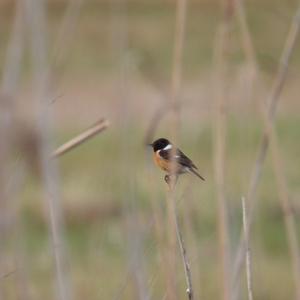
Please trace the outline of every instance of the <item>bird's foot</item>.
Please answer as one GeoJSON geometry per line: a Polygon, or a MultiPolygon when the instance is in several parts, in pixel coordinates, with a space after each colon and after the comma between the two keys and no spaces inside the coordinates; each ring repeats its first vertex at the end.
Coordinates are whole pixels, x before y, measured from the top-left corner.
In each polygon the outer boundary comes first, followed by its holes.
{"type": "Polygon", "coordinates": [[[171,180],[170,175],[166,174],[168,175],[165,175],[164,179],[167,184],[169,185],[171,180]]]}
{"type": "Polygon", "coordinates": [[[170,188],[174,187],[176,185],[178,177],[177,175],[172,175],[168,174],[166,175],[165,175],[164,179],[167,184],[168,184],[170,188]]]}

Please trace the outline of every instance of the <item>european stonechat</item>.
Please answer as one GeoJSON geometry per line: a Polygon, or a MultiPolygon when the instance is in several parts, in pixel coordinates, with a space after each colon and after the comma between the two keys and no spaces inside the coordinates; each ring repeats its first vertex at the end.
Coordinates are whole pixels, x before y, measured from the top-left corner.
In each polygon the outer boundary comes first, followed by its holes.
{"type": "Polygon", "coordinates": [[[194,163],[180,150],[174,146],[171,142],[164,138],[160,138],[148,145],[152,146],[154,153],[153,157],[156,164],[158,166],[167,173],[165,180],[168,182],[170,176],[173,171],[175,173],[176,177],[181,174],[186,173],[192,173],[201,179],[206,180],[195,170],[199,170],[194,163]]]}

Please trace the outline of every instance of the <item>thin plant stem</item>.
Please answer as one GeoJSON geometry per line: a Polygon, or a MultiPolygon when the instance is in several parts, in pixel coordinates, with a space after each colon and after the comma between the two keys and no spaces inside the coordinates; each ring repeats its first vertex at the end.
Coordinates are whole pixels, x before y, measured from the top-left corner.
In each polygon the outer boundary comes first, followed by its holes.
{"type": "Polygon", "coordinates": [[[34,76],[35,96],[39,106],[39,118],[37,122],[40,136],[40,142],[39,147],[41,164],[45,195],[45,202],[49,216],[49,228],[51,235],[52,249],[54,256],[55,276],[57,287],[57,299],[62,300],[68,300],[72,298],[71,284],[67,270],[67,258],[63,235],[63,215],[60,198],[58,168],[55,160],[49,160],[50,155],[53,148],[51,144],[51,122],[50,109],[47,102],[49,90],[49,75],[50,71],[47,60],[47,51],[46,38],[47,34],[46,25],[46,5],[45,1],[35,0],[25,0],[26,14],[30,36],[32,60],[34,72],[34,76]]]}
{"type": "Polygon", "coordinates": [[[215,101],[215,114],[214,118],[215,122],[214,151],[214,165],[218,207],[218,222],[219,244],[219,250],[221,269],[222,294],[224,300],[230,300],[230,293],[229,256],[229,236],[227,210],[225,191],[225,167],[226,145],[226,103],[227,91],[225,83],[226,83],[226,79],[227,63],[225,55],[228,44],[229,33],[228,22],[222,24],[216,37],[215,52],[215,59],[216,77],[215,81],[217,86],[216,88],[215,101]]]}
{"type": "MultiPolygon", "coordinates": [[[[151,203],[153,214],[154,221],[155,235],[157,242],[157,244],[161,246],[158,249],[159,261],[164,262],[165,266],[162,270],[162,271],[167,288],[166,291],[166,296],[168,296],[172,295],[172,291],[167,290],[171,287],[171,285],[169,281],[173,279],[172,276],[170,279],[169,268],[169,255],[166,243],[166,239],[164,235],[164,227],[165,229],[166,225],[164,222],[164,218],[161,206],[153,199],[152,199],[151,203]]],[[[149,190],[155,189],[155,185],[154,187],[152,180],[151,183],[152,189],[149,190]]]]}
{"type": "Polygon", "coordinates": [[[237,17],[239,24],[241,32],[242,43],[245,54],[248,61],[257,69],[257,59],[255,50],[251,36],[247,21],[246,14],[244,6],[244,0],[235,0],[236,12],[237,17]]]}
{"type": "Polygon", "coordinates": [[[96,135],[102,132],[109,126],[109,122],[105,119],[101,119],[92,126],[86,130],[62,145],[53,152],[51,156],[53,157],[57,157],[61,156],[75,148],[82,144],[96,135]]]}
{"type": "Polygon", "coordinates": [[[60,25],[59,27],[60,29],[57,36],[56,40],[54,43],[52,68],[57,69],[66,59],[66,57],[72,43],[71,42],[80,13],[83,2],[83,0],[68,0],[68,3],[60,25]]]}
{"type": "Polygon", "coordinates": [[[252,279],[251,260],[251,255],[249,237],[249,232],[248,219],[246,205],[245,199],[246,198],[242,197],[242,202],[243,222],[243,226],[245,239],[246,253],[246,268],[247,286],[248,296],[248,300],[253,300],[252,283],[252,279]]]}
{"type": "Polygon", "coordinates": [[[263,112],[265,127],[267,131],[270,143],[270,147],[271,157],[276,179],[278,190],[278,194],[281,207],[286,229],[287,235],[287,239],[291,258],[294,280],[295,287],[296,291],[296,299],[300,300],[300,257],[298,236],[296,226],[294,213],[290,202],[289,195],[287,180],[285,176],[283,165],[282,157],[280,153],[278,138],[273,125],[267,117],[263,112]]]}
{"type": "MultiPolygon", "coordinates": [[[[187,0],[177,0],[176,5],[175,31],[172,66],[170,98],[170,105],[174,112],[171,124],[171,131],[172,141],[176,144],[178,137],[180,125],[180,99],[182,83],[182,78],[183,52],[185,36],[186,17],[187,5],[187,0]]],[[[176,264],[176,236],[182,253],[181,237],[178,234],[178,227],[177,216],[175,208],[175,195],[173,189],[175,186],[177,178],[176,174],[176,164],[174,160],[171,163],[170,181],[168,182],[169,190],[167,197],[167,208],[169,228],[168,244],[170,253],[169,254],[169,266],[172,268],[169,270],[170,284],[169,290],[170,288],[172,290],[170,299],[176,299],[178,298],[176,290],[175,270],[176,264]]],[[[186,281],[189,282],[187,289],[187,294],[189,299],[193,299],[193,292],[191,283],[191,279],[186,275],[191,274],[186,272],[187,268],[184,262],[184,273],[186,277],[186,281]]],[[[175,157],[175,153],[172,153],[172,157],[175,157]]],[[[175,148],[171,150],[174,152],[175,148]]]]}
{"type": "Polygon", "coordinates": [[[177,0],[176,14],[175,29],[175,34],[174,47],[172,68],[171,89],[170,105],[174,112],[174,120],[171,125],[172,139],[176,144],[180,126],[180,100],[182,84],[183,46],[184,47],[186,15],[187,5],[187,0],[177,0]]]}
{"type": "MultiPolygon", "coordinates": [[[[2,272],[5,268],[5,262],[9,260],[4,246],[7,242],[7,239],[20,229],[19,223],[17,221],[16,203],[21,184],[17,180],[12,183],[13,187],[9,188],[10,183],[7,179],[9,173],[12,171],[9,164],[13,148],[12,147],[14,132],[14,126],[15,98],[20,79],[24,46],[24,27],[23,8],[22,1],[15,2],[15,14],[4,59],[0,96],[0,138],[2,142],[0,149],[0,163],[1,167],[0,174],[0,237],[1,242],[0,249],[0,268],[2,272]]],[[[16,270],[16,289],[19,293],[19,300],[27,299],[26,269],[22,274],[25,276],[21,276],[20,270],[16,270]]],[[[23,267],[23,260],[20,254],[23,248],[17,248],[18,240],[14,235],[13,240],[13,251],[10,252],[16,262],[16,269],[22,264],[23,267]]],[[[5,291],[6,285],[1,284],[0,289],[0,300],[7,298],[5,291]]],[[[19,170],[18,174],[23,172],[19,170]]]]}
{"type": "Polygon", "coordinates": [[[192,283],[192,277],[191,270],[189,262],[187,255],[187,253],[182,234],[179,223],[177,210],[175,200],[175,185],[171,186],[172,182],[169,185],[169,191],[168,195],[169,195],[168,199],[171,203],[173,221],[175,226],[176,234],[178,243],[180,250],[181,255],[184,268],[186,284],[187,286],[186,292],[189,300],[193,300],[194,298],[194,293],[192,283]]]}
{"type": "Polygon", "coordinates": [[[145,143],[151,142],[159,125],[162,120],[170,111],[174,111],[174,121],[171,125],[171,129],[173,136],[173,141],[177,142],[176,140],[180,125],[180,98],[182,79],[182,65],[183,51],[185,35],[186,18],[187,10],[187,0],[177,0],[176,14],[175,29],[175,37],[173,54],[171,86],[170,93],[166,95],[164,95],[167,102],[162,104],[155,112],[152,118],[149,123],[145,136],[145,143]]]}

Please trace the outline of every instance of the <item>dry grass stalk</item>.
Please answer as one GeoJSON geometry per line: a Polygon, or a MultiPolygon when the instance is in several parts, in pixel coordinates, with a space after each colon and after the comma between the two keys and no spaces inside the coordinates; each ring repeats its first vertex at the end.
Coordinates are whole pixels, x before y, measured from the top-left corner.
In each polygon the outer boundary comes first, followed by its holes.
{"type": "Polygon", "coordinates": [[[168,102],[162,104],[155,112],[152,118],[146,131],[145,138],[145,143],[147,144],[153,140],[156,131],[159,125],[162,120],[168,113],[173,111],[174,121],[171,127],[171,131],[173,134],[173,141],[176,141],[176,136],[178,132],[180,125],[180,95],[182,76],[182,58],[185,35],[186,11],[187,4],[187,0],[178,0],[177,3],[176,15],[175,34],[175,39],[173,57],[173,66],[171,82],[171,87],[170,94],[164,96],[168,102]]]}
{"type": "Polygon", "coordinates": [[[176,14],[175,31],[174,49],[173,56],[172,71],[170,101],[170,106],[174,112],[174,119],[171,126],[172,139],[176,144],[180,126],[180,103],[182,80],[183,50],[185,35],[186,12],[187,0],[177,0],[176,14]]]}
{"type": "Polygon", "coordinates": [[[79,15],[81,11],[83,0],[69,0],[67,5],[59,27],[60,29],[57,36],[56,41],[54,44],[55,48],[53,52],[54,60],[54,64],[57,63],[59,64],[65,60],[66,56],[66,52],[67,48],[63,46],[66,44],[70,46],[70,39],[74,31],[79,15]]]}
{"type": "MultiPolygon", "coordinates": [[[[250,83],[252,87],[259,68],[257,63],[257,59],[256,54],[251,36],[246,17],[246,14],[244,6],[244,0],[235,0],[236,16],[240,27],[243,50],[247,61],[252,68],[251,69],[250,83]]],[[[239,283],[240,277],[236,278],[233,274],[232,287],[231,285],[232,293],[232,299],[237,299],[240,291],[240,287],[239,283]]],[[[242,266],[244,261],[240,261],[241,265],[242,266]]],[[[248,98],[252,98],[252,93],[248,98]]],[[[241,239],[245,237],[241,235],[241,239]]],[[[252,90],[254,89],[249,89],[252,90]]]]}
{"type": "MultiPolygon", "coordinates": [[[[297,38],[299,34],[300,22],[300,6],[299,6],[293,19],[284,47],[280,61],[279,66],[273,86],[271,90],[267,105],[267,118],[271,125],[273,122],[278,102],[287,77],[288,68],[291,55],[294,49],[297,38]]],[[[251,232],[256,197],[255,197],[258,185],[261,178],[262,168],[266,155],[269,144],[269,137],[267,132],[265,132],[259,147],[258,154],[253,167],[251,178],[248,191],[247,198],[250,204],[249,211],[249,232],[251,232]]],[[[233,277],[234,281],[232,282],[238,282],[243,264],[245,252],[245,245],[243,236],[242,236],[239,244],[236,261],[235,261],[233,277]]]]}
{"type": "Polygon", "coordinates": [[[182,235],[181,229],[179,225],[178,215],[175,202],[175,186],[171,187],[170,185],[169,195],[169,199],[168,199],[171,203],[171,207],[173,211],[173,221],[175,226],[177,239],[179,246],[182,259],[184,268],[186,283],[187,287],[186,292],[189,300],[193,300],[194,298],[194,293],[192,283],[192,276],[190,266],[187,255],[186,249],[182,235]]]}
{"type": "Polygon", "coordinates": [[[166,264],[165,264],[167,268],[166,272],[167,278],[166,277],[167,283],[167,289],[166,300],[174,300],[178,299],[176,268],[177,263],[176,256],[176,231],[173,214],[172,205],[173,200],[170,198],[170,194],[167,194],[166,204],[167,216],[166,220],[167,220],[166,228],[167,234],[166,243],[166,264]]]}
{"type": "Polygon", "coordinates": [[[58,70],[61,78],[62,70],[61,69],[66,60],[68,52],[72,44],[72,40],[80,13],[83,2],[83,0],[69,0],[67,5],[61,22],[60,29],[58,33],[57,38],[54,44],[52,63],[52,68],[55,76],[58,76],[58,70]]]}
{"type": "Polygon", "coordinates": [[[58,148],[52,153],[51,157],[59,157],[77,147],[91,138],[98,134],[102,132],[109,126],[109,122],[105,119],[101,119],[92,126],[86,130],[62,145],[58,148]]]}
{"type": "Polygon", "coordinates": [[[253,300],[252,276],[251,263],[251,254],[250,250],[249,233],[248,217],[247,212],[245,199],[246,198],[242,197],[242,201],[243,221],[243,225],[245,241],[246,249],[246,270],[247,282],[248,300],[253,300]]]}
{"type": "Polygon", "coordinates": [[[194,226],[194,221],[195,209],[197,212],[197,217],[198,221],[201,218],[200,213],[201,212],[196,209],[199,205],[198,200],[192,190],[194,182],[193,184],[192,180],[186,187],[184,191],[176,203],[177,206],[182,206],[183,200],[186,204],[183,209],[182,222],[181,228],[185,233],[185,241],[188,241],[189,249],[189,263],[193,266],[192,273],[192,278],[194,297],[196,299],[201,299],[203,287],[202,283],[202,274],[205,279],[206,275],[205,272],[202,272],[201,263],[201,248],[198,243],[199,239],[198,233],[194,226]]]}
{"type": "Polygon", "coordinates": [[[287,238],[291,259],[294,278],[295,287],[296,291],[296,299],[300,300],[300,259],[299,244],[297,230],[296,226],[294,213],[290,201],[289,196],[288,185],[283,166],[282,157],[280,153],[279,145],[277,135],[271,122],[269,118],[263,112],[265,126],[269,139],[272,162],[275,174],[277,184],[276,185],[278,189],[279,198],[284,219],[287,234],[287,238]]]}
{"type": "Polygon", "coordinates": [[[229,31],[229,25],[226,21],[220,28],[216,38],[215,51],[215,60],[216,76],[215,81],[217,86],[215,89],[216,93],[215,98],[216,100],[214,121],[215,121],[214,152],[214,167],[218,205],[218,221],[219,243],[219,249],[221,264],[221,270],[222,294],[224,300],[229,300],[230,296],[229,253],[229,238],[227,210],[225,191],[225,170],[226,136],[226,103],[227,91],[225,86],[226,78],[226,66],[227,64],[225,55],[228,45],[229,31]]]}
{"type": "MultiPolygon", "coordinates": [[[[172,286],[172,282],[176,280],[170,276],[169,271],[172,266],[167,265],[170,263],[168,248],[166,244],[167,241],[165,237],[165,229],[168,224],[166,224],[162,209],[155,199],[151,199],[152,212],[154,221],[155,235],[156,240],[158,245],[159,245],[158,250],[159,260],[166,266],[162,270],[163,275],[167,289],[165,295],[169,297],[171,300],[174,292],[173,289],[169,290],[172,286]]],[[[151,179],[150,182],[150,190],[155,190],[156,187],[151,179]]]]}
{"type": "MultiPolygon", "coordinates": [[[[26,270],[23,271],[18,268],[22,266],[24,261],[21,253],[23,249],[23,244],[18,242],[21,240],[15,236],[19,231],[20,227],[17,221],[18,217],[17,212],[17,197],[21,186],[20,181],[15,178],[22,175],[18,162],[18,173],[10,165],[11,152],[13,152],[12,143],[12,138],[14,135],[14,121],[15,95],[19,82],[21,70],[21,63],[23,55],[24,45],[23,33],[24,25],[22,3],[20,0],[15,3],[15,15],[13,19],[12,30],[9,37],[7,49],[4,60],[0,96],[0,137],[3,142],[0,148],[0,163],[1,167],[0,174],[0,237],[1,241],[0,252],[0,267],[3,272],[5,269],[5,262],[13,258],[15,262],[15,271],[5,274],[1,279],[14,274],[15,286],[19,299],[23,300],[28,298],[27,287],[27,275],[26,270]],[[12,250],[7,253],[4,246],[7,242],[6,238],[13,238],[12,250]],[[9,178],[11,173],[13,173],[13,178],[9,178]]],[[[0,299],[7,299],[6,284],[1,284],[0,291],[0,299]]]]}
{"type": "MultiPolygon", "coordinates": [[[[251,70],[252,72],[250,78],[250,84],[253,85],[256,76],[259,68],[258,68],[256,55],[249,29],[246,17],[246,14],[244,6],[244,0],[237,0],[235,3],[236,13],[237,19],[240,27],[241,33],[242,44],[245,56],[249,64],[252,68],[251,70]]],[[[232,299],[237,299],[239,292],[240,287],[238,282],[240,278],[233,276],[232,285],[231,290],[232,288],[232,299]]],[[[248,98],[252,98],[251,94],[248,98]]],[[[240,261],[241,265],[242,267],[242,261],[240,261]]],[[[241,238],[245,238],[242,235],[241,238]]]]}
{"type": "Polygon", "coordinates": [[[248,93],[242,97],[246,97],[250,100],[253,100],[255,96],[254,97],[255,91],[255,85],[256,81],[258,75],[259,67],[257,63],[257,59],[255,50],[251,36],[248,24],[245,10],[244,5],[244,0],[236,0],[235,3],[236,11],[236,15],[238,22],[240,30],[241,40],[242,46],[245,56],[248,67],[249,72],[249,76],[247,79],[248,93]]]}
{"type": "Polygon", "coordinates": [[[179,98],[181,90],[182,80],[182,62],[183,50],[185,35],[186,18],[187,0],[177,0],[176,16],[175,31],[175,40],[173,58],[172,83],[171,81],[171,102],[173,102],[175,108],[178,108],[179,98]]]}
{"type": "Polygon", "coordinates": [[[246,57],[249,63],[250,62],[257,70],[257,62],[256,55],[249,29],[247,21],[246,14],[244,6],[244,0],[236,0],[235,3],[236,10],[236,14],[239,24],[241,32],[242,43],[244,52],[246,57]]]}
{"type": "Polygon", "coordinates": [[[39,105],[39,114],[38,125],[40,137],[40,144],[39,146],[43,180],[45,193],[45,203],[47,207],[49,215],[49,227],[51,234],[52,250],[54,255],[55,265],[55,271],[57,287],[57,298],[60,300],[68,300],[72,298],[72,292],[67,270],[67,258],[63,235],[63,216],[59,191],[59,186],[58,169],[54,160],[49,160],[52,148],[50,135],[51,131],[51,123],[50,108],[47,102],[48,96],[49,80],[48,76],[50,71],[47,61],[47,51],[46,38],[47,34],[46,25],[46,6],[44,1],[34,0],[26,0],[25,3],[26,14],[30,36],[32,60],[34,73],[34,85],[36,89],[35,94],[36,99],[39,105]]]}
{"type": "MultiPolygon", "coordinates": [[[[171,124],[172,141],[176,144],[180,125],[180,113],[179,108],[182,80],[182,63],[185,34],[186,12],[187,0],[177,0],[175,28],[175,34],[173,58],[173,67],[172,72],[170,105],[174,110],[173,121],[171,124]]],[[[176,262],[174,234],[175,231],[181,254],[184,267],[184,271],[187,287],[186,291],[189,300],[194,299],[194,292],[192,286],[192,278],[190,268],[187,257],[186,250],[182,237],[181,231],[179,226],[175,202],[175,188],[177,176],[175,174],[177,168],[174,160],[171,167],[171,173],[168,184],[169,188],[167,195],[167,205],[169,225],[169,241],[171,262],[172,269],[176,266],[175,262],[176,262]]],[[[172,286],[174,295],[172,299],[177,299],[174,278],[173,279],[172,286]]],[[[170,275],[175,276],[171,274],[176,270],[169,270],[170,275]]],[[[171,156],[175,158],[175,153],[171,156]]]]}

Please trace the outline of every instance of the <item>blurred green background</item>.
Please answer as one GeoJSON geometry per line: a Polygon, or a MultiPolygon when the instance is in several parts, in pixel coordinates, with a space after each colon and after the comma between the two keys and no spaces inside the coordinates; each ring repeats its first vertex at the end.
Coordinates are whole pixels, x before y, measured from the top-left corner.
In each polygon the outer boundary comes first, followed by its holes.
{"type": "MultiPolygon", "coordinates": [[[[69,33],[60,40],[67,5],[66,1],[50,0],[47,4],[47,32],[49,65],[54,66],[50,104],[53,111],[54,146],[60,145],[102,117],[108,118],[112,124],[107,131],[59,159],[61,204],[64,217],[64,234],[68,256],[67,261],[75,299],[142,299],[137,282],[144,283],[144,292],[154,299],[163,299],[165,292],[162,252],[165,243],[158,236],[155,224],[160,225],[163,236],[167,235],[165,184],[162,173],[152,165],[151,151],[144,146],[145,133],[155,112],[166,100],[170,88],[175,25],[175,1],[82,1],[78,15],[69,33]],[[57,44],[66,51],[63,61],[56,65],[57,44]]],[[[214,49],[217,31],[223,19],[221,1],[195,1],[188,1],[183,58],[180,129],[178,137],[178,145],[195,163],[206,180],[202,183],[187,174],[178,181],[177,204],[184,237],[191,262],[196,299],[218,299],[221,293],[216,187],[213,167],[215,114],[214,49]]],[[[252,82],[251,69],[245,57],[241,43],[240,27],[234,15],[230,28],[230,40],[227,55],[229,64],[227,82],[228,95],[226,109],[228,116],[226,143],[226,198],[228,206],[231,253],[233,262],[242,226],[241,196],[246,195],[253,165],[263,131],[260,104],[266,101],[274,79],[286,36],[298,2],[294,0],[244,1],[247,18],[257,57],[259,72],[252,82]]],[[[48,227],[48,210],[43,201],[43,188],[37,152],[36,120],[39,109],[34,96],[28,36],[24,31],[25,48],[21,77],[17,90],[14,111],[15,139],[13,158],[17,157],[24,168],[13,203],[17,221],[3,238],[4,259],[1,282],[3,299],[53,299],[53,258],[48,227]]],[[[255,299],[294,299],[294,285],[285,228],[272,164],[268,154],[260,183],[251,240],[255,299]]],[[[278,139],[298,232],[300,208],[299,137],[300,118],[299,87],[300,45],[298,40],[291,60],[287,82],[280,100],[275,127],[278,139]]],[[[2,0],[0,6],[0,70],[4,70],[4,62],[14,17],[14,2],[2,0]]],[[[177,252],[176,278],[178,285],[178,299],[185,298],[185,281],[179,254],[177,252]]],[[[155,137],[170,137],[171,115],[167,114],[158,127],[155,137]]],[[[12,163],[12,181],[16,180],[19,165],[12,163]]],[[[242,278],[243,293],[239,299],[246,299],[245,286],[246,278],[242,278]]]]}

